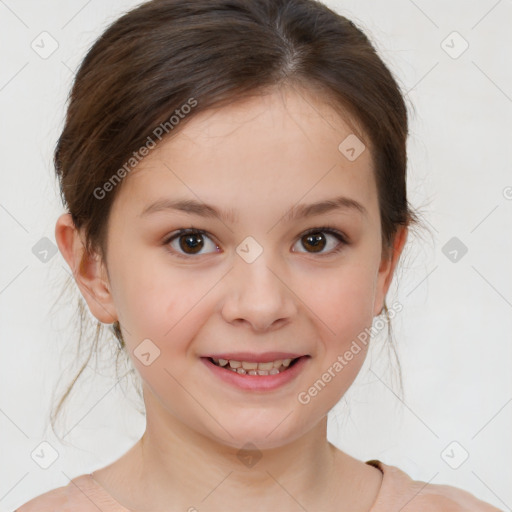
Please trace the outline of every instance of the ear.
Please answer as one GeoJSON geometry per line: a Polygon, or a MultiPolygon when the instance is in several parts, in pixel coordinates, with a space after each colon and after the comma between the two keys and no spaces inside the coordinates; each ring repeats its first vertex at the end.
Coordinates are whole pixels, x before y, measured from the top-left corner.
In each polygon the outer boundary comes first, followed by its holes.
{"type": "Polygon", "coordinates": [[[57,221],[55,231],[56,242],[61,253],[72,271],[75,280],[92,314],[102,323],[110,324],[116,321],[117,316],[110,289],[106,268],[99,255],[95,253],[91,254],[87,252],[80,233],[76,228],[70,214],[66,213],[60,216],[57,221]]]}
{"type": "Polygon", "coordinates": [[[379,315],[383,309],[385,298],[392,280],[395,268],[408,236],[408,228],[405,226],[401,226],[395,234],[393,241],[392,248],[388,248],[388,251],[383,251],[380,266],[378,271],[374,305],[374,316],[379,315]]]}

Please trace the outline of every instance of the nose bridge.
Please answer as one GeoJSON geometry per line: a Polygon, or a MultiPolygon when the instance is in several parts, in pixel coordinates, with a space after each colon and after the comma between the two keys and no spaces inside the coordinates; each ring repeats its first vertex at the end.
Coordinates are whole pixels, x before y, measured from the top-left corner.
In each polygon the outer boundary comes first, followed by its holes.
{"type": "Polygon", "coordinates": [[[249,241],[246,246],[243,242],[237,249],[237,254],[234,261],[234,266],[227,291],[223,312],[226,320],[231,322],[245,320],[257,329],[267,329],[277,321],[289,319],[295,312],[294,296],[285,283],[285,275],[279,275],[283,268],[269,250],[259,250],[259,255],[255,252],[257,248],[249,241]]]}
{"type": "Polygon", "coordinates": [[[272,258],[269,250],[265,254],[261,254],[255,261],[249,263],[240,258],[236,264],[237,281],[241,285],[240,289],[245,293],[249,290],[252,295],[262,293],[267,294],[271,297],[276,297],[282,293],[278,289],[281,282],[276,276],[278,272],[274,270],[277,265],[275,258],[272,258]]]}

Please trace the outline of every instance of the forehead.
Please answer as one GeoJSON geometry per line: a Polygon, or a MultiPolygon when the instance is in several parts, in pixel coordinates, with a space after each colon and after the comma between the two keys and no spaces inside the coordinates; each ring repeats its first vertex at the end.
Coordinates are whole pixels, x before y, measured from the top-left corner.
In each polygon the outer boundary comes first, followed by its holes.
{"type": "Polygon", "coordinates": [[[356,125],[358,136],[354,134],[354,124],[315,95],[295,88],[286,88],[197,114],[170,137],[161,141],[136,167],[125,179],[123,197],[146,203],[150,199],[179,195],[215,203],[220,200],[241,208],[279,202],[291,205],[301,202],[311,202],[342,193],[362,202],[370,211],[376,207],[376,197],[371,150],[366,139],[363,145],[361,132],[356,125]],[[349,159],[344,152],[347,140],[351,143],[359,141],[358,151],[363,151],[354,159],[349,159]]]}
{"type": "MultiPolygon", "coordinates": [[[[245,143],[244,151],[255,150],[258,155],[257,146],[264,144],[268,150],[278,147],[282,150],[287,150],[285,142],[296,142],[301,139],[307,146],[308,151],[327,151],[337,148],[340,141],[357,130],[360,138],[366,138],[358,124],[341,105],[337,105],[337,109],[327,102],[327,98],[310,90],[294,87],[281,87],[218,108],[214,107],[196,115],[168,140],[159,145],[158,150],[165,151],[165,142],[169,142],[168,147],[180,148],[193,150],[195,146],[208,150],[212,153],[235,154],[237,149],[234,142],[245,143]]],[[[299,147],[292,154],[298,154],[299,147]]]]}

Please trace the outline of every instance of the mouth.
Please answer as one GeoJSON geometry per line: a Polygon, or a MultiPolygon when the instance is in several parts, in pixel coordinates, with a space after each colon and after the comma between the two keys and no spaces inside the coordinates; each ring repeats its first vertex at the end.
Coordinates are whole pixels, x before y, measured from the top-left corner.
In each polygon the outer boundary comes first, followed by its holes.
{"type": "Polygon", "coordinates": [[[200,359],[210,371],[213,377],[230,386],[244,392],[259,393],[267,393],[289,385],[305,371],[308,366],[308,361],[312,357],[309,355],[297,356],[297,354],[271,353],[256,355],[244,354],[243,358],[237,353],[229,356],[235,355],[240,359],[227,359],[227,354],[223,354],[225,358],[210,356],[201,357],[200,359]],[[275,357],[289,356],[280,360],[275,357]],[[247,359],[254,359],[248,362],[247,359]]]}
{"type": "Polygon", "coordinates": [[[301,356],[293,358],[276,359],[263,362],[229,359],[210,357],[206,357],[206,359],[216,366],[224,370],[234,372],[241,375],[248,375],[261,376],[274,375],[285,372],[291,368],[301,359],[310,356],[301,356]]]}

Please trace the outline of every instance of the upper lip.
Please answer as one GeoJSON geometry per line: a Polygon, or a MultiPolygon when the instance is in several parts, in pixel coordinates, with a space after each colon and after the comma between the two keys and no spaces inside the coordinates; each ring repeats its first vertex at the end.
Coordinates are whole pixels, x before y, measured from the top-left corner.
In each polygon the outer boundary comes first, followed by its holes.
{"type": "Polygon", "coordinates": [[[307,354],[302,354],[282,352],[266,352],[258,354],[247,352],[234,352],[228,353],[209,354],[201,357],[220,359],[251,362],[269,362],[277,360],[294,359],[305,355],[307,354]]]}

